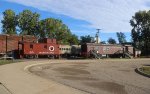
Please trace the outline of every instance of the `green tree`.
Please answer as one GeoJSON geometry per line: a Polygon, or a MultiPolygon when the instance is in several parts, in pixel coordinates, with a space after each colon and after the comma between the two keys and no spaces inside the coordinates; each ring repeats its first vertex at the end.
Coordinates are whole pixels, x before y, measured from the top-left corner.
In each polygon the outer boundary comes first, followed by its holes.
{"type": "Polygon", "coordinates": [[[119,43],[121,44],[126,42],[126,41],[125,37],[126,38],[125,34],[121,32],[117,32],[116,34],[118,38],[119,43]]]}
{"type": "Polygon", "coordinates": [[[40,15],[39,14],[35,12],[36,13],[33,13],[29,10],[23,10],[23,12],[19,13],[18,18],[18,25],[20,29],[20,34],[25,35],[37,35],[39,33],[37,29],[38,28],[38,24],[40,15]]]}
{"type": "Polygon", "coordinates": [[[14,11],[10,9],[6,10],[3,12],[3,20],[1,21],[2,23],[2,33],[7,34],[16,34],[17,18],[16,15],[14,11]]]}
{"type": "Polygon", "coordinates": [[[102,41],[99,43],[103,44],[106,44],[106,41],[102,41]]]}
{"type": "Polygon", "coordinates": [[[59,43],[66,44],[77,44],[77,40],[78,40],[76,36],[71,34],[70,30],[61,20],[52,18],[46,18],[48,19],[41,20],[39,23],[39,29],[41,37],[54,38],[56,38],[59,43]]]}
{"type": "Polygon", "coordinates": [[[116,40],[112,38],[110,38],[106,41],[110,44],[116,44],[116,40]]]}
{"type": "Polygon", "coordinates": [[[79,44],[79,42],[78,37],[74,34],[73,33],[69,39],[69,43],[72,44],[79,44]]]}
{"type": "Polygon", "coordinates": [[[85,36],[81,36],[81,43],[80,41],[81,44],[86,43],[91,43],[93,41],[93,37],[92,37],[89,35],[85,36]]]}
{"type": "Polygon", "coordinates": [[[130,21],[130,23],[133,28],[131,32],[131,34],[133,41],[134,45],[138,48],[142,50],[143,54],[150,55],[150,10],[148,11],[140,11],[135,13],[135,14],[130,21]]]}

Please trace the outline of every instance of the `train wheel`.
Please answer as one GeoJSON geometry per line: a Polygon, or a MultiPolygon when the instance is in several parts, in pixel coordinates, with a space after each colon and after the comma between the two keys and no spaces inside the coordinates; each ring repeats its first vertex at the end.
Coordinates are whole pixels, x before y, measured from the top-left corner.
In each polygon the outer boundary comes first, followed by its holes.
{"type": "Polygon", "coordinates": [[[49,60],[50,59],[54,59],[54,55],[48,55],[49,60]]]}
{"type": "Polygon", "coordinates": [[[26,56],[27,59],[31,59],[35,58],[35,55],[26,55],[26,56]]]}

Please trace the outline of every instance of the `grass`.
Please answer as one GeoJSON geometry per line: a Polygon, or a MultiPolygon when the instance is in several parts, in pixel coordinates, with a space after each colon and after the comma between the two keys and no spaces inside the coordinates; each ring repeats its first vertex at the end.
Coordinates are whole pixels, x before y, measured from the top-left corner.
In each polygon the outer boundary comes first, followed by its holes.
{"type": "Polygon", "coordinates": [[[144,67],[140,68],[140,70],[149,75],[150,75],[150,66],[142,66],[144,67]]]}
{"type": "Polygon", "coordinates": [[[20,62],[21,61],[13,60],[0,60],[0,65],[2,65],[14,63],[20,62]]]}

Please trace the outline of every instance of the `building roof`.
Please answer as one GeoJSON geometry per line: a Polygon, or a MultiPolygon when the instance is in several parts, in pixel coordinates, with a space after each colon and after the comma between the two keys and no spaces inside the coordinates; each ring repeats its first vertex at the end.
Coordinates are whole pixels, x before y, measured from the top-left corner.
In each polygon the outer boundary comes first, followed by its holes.
{"type": "Polygon", "coordinates": [[[91,43],[86,43],[86,45],[90,45],[97,46],[122,46],[124,45],[118,44],[103,44],[91,43]]]}

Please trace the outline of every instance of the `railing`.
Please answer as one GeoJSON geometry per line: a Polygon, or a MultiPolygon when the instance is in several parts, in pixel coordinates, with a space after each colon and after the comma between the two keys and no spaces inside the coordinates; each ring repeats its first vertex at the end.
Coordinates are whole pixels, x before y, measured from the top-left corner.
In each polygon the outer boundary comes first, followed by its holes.
{"type": "Polygon", "coordinates": [[[93,56],[97,59],[100,59],[101,57],[101,55],[94,50],[92,50],[90,51],[93,56]]]}
{"type": "Polygon", "coordinates": [[[124,53],[127,57],[132,58],[133,58],[133,56],[131,52],[127,51],[124,52],[124,53]]]}

